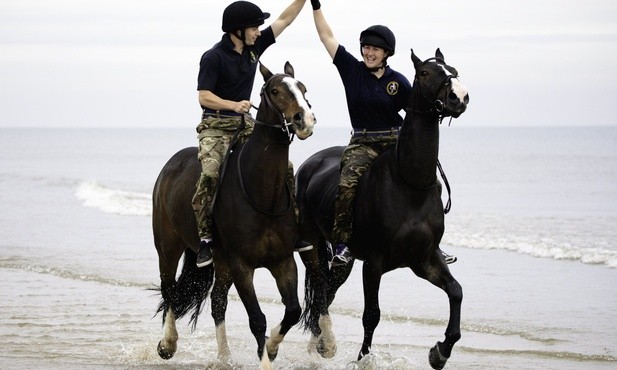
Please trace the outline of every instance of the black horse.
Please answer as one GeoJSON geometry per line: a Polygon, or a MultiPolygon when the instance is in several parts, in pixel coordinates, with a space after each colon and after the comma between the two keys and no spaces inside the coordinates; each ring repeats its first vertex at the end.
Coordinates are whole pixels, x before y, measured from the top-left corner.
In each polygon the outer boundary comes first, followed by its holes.
{"type": "Polygon", "coordinates": [[[227,361],[230,355],[225,328],[225,316],[229,289],[234,284],[249,316],[250,329],[257,342],[257,352],[263,368],[269,368],[287,331],[299,321],[301,313],[297,290],[297,268],[293,255],[293,247],[297,233],[297,224],[293,208],[293,194],[286,181],[289,147],[294,135],[306,140],[312,133],[315,118],[305,97],[306,87],[294,78],[294,68],[286,62],[284,74],[273,75],[264,65],[259,66],[265,82],[253,132],[245,144],[237,146],[230,152],[213,208],[215,230],[214,264],[203,268],[196,268],[196,252],[199,240],[191,200],[201,171],[196,148],[185,148],[174,155],[164,166],[155,184],[153,194],[153,228],[155,245],[158,252],[162,299],[158,312],[163,312],[164,336],[158,346],[158,354],[165,359],[171,358],[176,351],[178,335],[174,322],[193,309],[191,321],[194,329],[203,304],[211,289],[212,313],[215,323],[219,359],[227,361]],[[253,285],[254,269],[266,267],[275,279],[285,307],[285,314],[279,325],[266,337],[266,319],[260,308],[253,285]],[[183,253],[185,258],[181,274],[176,281],[176,270],[183,253]]]}
{"type": "MultiPolygon", "coordinates": [[[[364,337],[358,360],[369,353],[374,331],[380,319],[378,294],[382,275],[394,269],[408,267],[418,276],[427,280],[447,293],[450,303],[450,316],[444,342],[439,342],[430,350],[429,359],[432,368],[442,368],[451,354],[453,346],[460,338],[460,311],[462,299],[462,288],[451,274],[439,248],[444,229],[444,209],[441,197],[441,186],[436,175],[438,160],[439,138],[439,125],[444,116],[458,117],[465,111],[469,99],[466,89],[459,83],[457,71],[446,63],[438,48],[434,57],[423,62],[412,51],[411,56],[416,72],[413,88],[406,115],[396,146],[377,158],[359,181],[354,209],[353,231],[349,247],[354,257],[363,261],[364,307],[363,319],[364,337]]],[[[304,162],[297,172],[297,199],[301,214],[300,235],[319,247],[312,251],[300,253],[306,268],[305,310],[302,317],[303,325],[313,333],[309,350],[315,349],[324,357],[331,357],[337,352],[328,310],[337,290],[349,276],[354,263],[329,269],[329,250],[327,241],[331,241],[335,196],[338,190],[340,160],[344,147],[332,147],[316,153],[304,162]]]]}

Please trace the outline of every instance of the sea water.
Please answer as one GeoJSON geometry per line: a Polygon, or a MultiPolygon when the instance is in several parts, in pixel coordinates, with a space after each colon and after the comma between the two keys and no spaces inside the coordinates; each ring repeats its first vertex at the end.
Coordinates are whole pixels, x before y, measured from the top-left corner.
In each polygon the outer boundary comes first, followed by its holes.
{"type": "MultiPolygon", "coordinates": [[[[177,356],[167,362],[158,358],[155,345],[161,337],[160,316],[153,317],[159,297],[151,289],[159,284],[157,262],[150,223],[152,186],[162,166],[179,149],[196,144],[195,132],[191,129],[0,129],[0,308],[1,368],[190,368],[217,367],[213,326],[207,306],[194,333],[180,323],[181,339],[177,356]]],[[[442,125],[439,157],[451,188],[452,210],[446,217],[446,229],[441,248],[460,257],[450,269],[464,289],[461,341],[456,345],[448,366],[455,368],[614,368],[617,364],[617,342],[613,339],[617,326],[617,231],[617,127],[464,128],[442,125]]],[[[284,368],[426,368],[428,348],[443,337],[448,315],[448,302],[443,292],[401,268],[383,277],[380,295],[382,319],[374,338],[373,355],[359,363],[355,361],[362,339],[362,301],[361,268],[357,265],[331,307],[339,351],[331,361],[306,354],[308,335],[294,328],[284,342],[275,365],[284,368]]],[[[255,346],[242,305],[232,289],[228,314],[228,330],[235,368],[256,368],[255,346]]],[[[297,169],[306,158],[322,148],[349,142],[348,128],[317,127],[312,138],[292,142],[289,156],[297,169]]],[[[254,279],[260,300],[271,329],[282,317],[282,306],[272,278],[260,269],[254,279]]]]}

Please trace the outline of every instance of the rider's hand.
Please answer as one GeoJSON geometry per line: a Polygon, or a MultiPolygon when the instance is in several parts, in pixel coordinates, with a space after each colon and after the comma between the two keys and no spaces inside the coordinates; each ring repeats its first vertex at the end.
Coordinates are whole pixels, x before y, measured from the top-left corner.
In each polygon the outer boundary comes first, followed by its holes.
{"type": "Polygon", "coordinates": [[[244,101],[237,102],[235,103],[234,108],[234,112],[242,114],[244,113],[248,113],[252,105],[252,103],[251,102],[247,100],[242,100],[244,101]]]}

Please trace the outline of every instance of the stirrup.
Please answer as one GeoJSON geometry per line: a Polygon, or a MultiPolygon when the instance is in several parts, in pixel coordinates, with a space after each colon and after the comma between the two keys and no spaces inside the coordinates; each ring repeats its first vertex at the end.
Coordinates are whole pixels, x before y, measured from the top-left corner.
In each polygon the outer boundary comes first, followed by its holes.
{"type": "Polygon", "coordinates": [[[448,254],[446,253],[442,250],[441,252],[445,260],[446,264],[451,264],[457,261],[457,257],[453,255],[448,254]]]}
{"type": "Polygon", "coordinates": [[[198,268],[201,268],[209,265],[213,263],[212,242],[201,241],[199,245],[199,251],[198,249],[196,264],[198,268]]]}

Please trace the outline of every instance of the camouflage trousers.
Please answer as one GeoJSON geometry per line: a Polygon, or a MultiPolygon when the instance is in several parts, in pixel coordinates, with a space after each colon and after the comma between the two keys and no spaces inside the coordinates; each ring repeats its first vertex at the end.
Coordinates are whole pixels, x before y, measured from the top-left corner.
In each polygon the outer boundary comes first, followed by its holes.
{"type": "MultiPolygon", "coordinates": [[[[196,186],[196,191],[191,201],[197,222],[199,237],[203,239],[212,238],[213,222],[211,212],[212,202],[218,185],[220,170],[231,142],[242,121],[241,116],[217,116],[209,115],[204,118],[197,127],[199,144],[198,151],[198,158],[201,164],[201,174],[196,186]]],[[[238,144],[246,141],[252,132],[254,125],[252,117],[245,115],[246,127],[238,134],[238,144]]],[[[287,182],[293,197],[294,191],[294,170],[291,162],[289,162],[287,174],[287,182]]],[[[298,213],[296,203],[293,201],[297,219],[298,213]]]]}
{"type": "Polygon", "coordinates": [[[353,220],[354,202],[358,181],[361,176],[370,166],[374,159],[378,157],[381,153],[395,144],[397,139],[397,135],[389,135],[387,136],[371,137],[359,136],[351,139],[341,158],[339,188],[335,200],[335,217],[333,231],[333,239],[335,244],[342,243],[348,244],[352,234],[353,220]]]}

